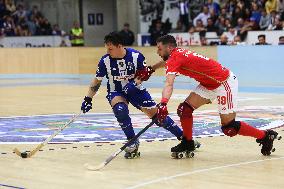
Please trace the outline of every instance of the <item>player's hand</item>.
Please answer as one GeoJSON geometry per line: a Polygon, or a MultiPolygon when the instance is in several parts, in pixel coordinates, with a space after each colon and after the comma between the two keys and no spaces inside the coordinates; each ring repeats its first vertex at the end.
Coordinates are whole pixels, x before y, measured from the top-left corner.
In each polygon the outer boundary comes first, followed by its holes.
{"type": "Polygon", "coordinates": [[[83,113],[85,113],[92,109],[92,98],[87,96],[85,96],[84,100],[81,106],[81,111],[82,109],[83,113]]]}
{"type": "Polygon", "coordinates": [[[165,120],[168,114],[167,105],[166,103],[160,103],[156,106],[158,107],[157,114],[157,118],[160,123],[163,123],[165,120]]]}
{"type": "Polygon", "coordinates": [[[143,69],[139,70],[136,71],[135,77],[140,80],[143,81],[147,81],[150,77],[152,74],[153,73],[155,72],[151,66],[147,66],[143,69]]]}

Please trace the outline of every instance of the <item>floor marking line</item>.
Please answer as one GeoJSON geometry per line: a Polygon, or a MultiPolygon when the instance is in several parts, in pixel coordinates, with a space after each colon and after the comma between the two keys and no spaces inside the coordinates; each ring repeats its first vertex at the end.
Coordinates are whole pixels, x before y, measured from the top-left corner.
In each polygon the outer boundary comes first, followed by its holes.
{"type": "Polygon", "coordinates": [[[9,188],[20,189],[24,189],[26,188],[13,186],[2,184],[0,182],[0,186],[6,187],[9,188]]]}
{"type": "Polygon", "coordinates": [[[277,157],[279,158],[274,158],[261,160],[251,161],[238,163],[221,166],[214,167],[210,168],[202,169],[189,172],[182,173],[166,177],[163,177],[149,181],[144,182],[130,187],[124,188],[127,189],[134,189],[143,187],[151,184],[158,183],[162,181],[165,181],[179,177],[181,177],[191,175],[198,173],[206,172],[210,171],[215,170],[226,168],[235,167],[250,164],[262,162],[276,160],[284,159],[284,157],[277,157]]]}

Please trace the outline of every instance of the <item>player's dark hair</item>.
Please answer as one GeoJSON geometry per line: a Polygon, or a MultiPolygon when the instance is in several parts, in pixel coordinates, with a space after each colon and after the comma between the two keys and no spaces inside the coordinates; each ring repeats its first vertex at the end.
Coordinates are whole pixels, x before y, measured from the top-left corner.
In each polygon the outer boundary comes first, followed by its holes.
{"type": "Polygon", "coordinates": [[[265,39],[267,37],[263,34],[259,34],[261,35],[258,35],[258,39],[262,37],[263,38],[265,39]]]}
{"type": "Polygon", "coordinates": [[[284,36],[280,36],[279,39],[279,40],[284,39],[284,36]]]}
{"type": "Polygon", "coordinates": [[[174,47],[177,47],[177,44],[175,38],[171,35],[166,35],[159,37],[156,42],[158,43],[160,42],[164,45],[170,45],[174,47]]]}
{"type": "Polygon", "coordinates": [[[120,34],[119,32],[112,32],[110,33],[104,37],[104,42],[105,44],[110,43],[111,43],[116,46],[124,44],[123,43],[123,38],[120,34]]]}

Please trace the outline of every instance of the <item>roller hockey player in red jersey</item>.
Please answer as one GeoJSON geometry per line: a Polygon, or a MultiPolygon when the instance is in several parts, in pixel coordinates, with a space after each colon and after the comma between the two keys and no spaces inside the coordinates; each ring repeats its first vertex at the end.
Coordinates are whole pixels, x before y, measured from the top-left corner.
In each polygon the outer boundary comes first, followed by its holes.
{"type": "MultiPolygon", "coordinates": [[[[219,115],[220,115],[222,127],[221,128],[224,134],[231,137],[236,136],[237,134],[256,138],[256,142],[262,145],[261,153],[266,156],[270,155],[275,150],[273,147],[273,143],[275,139],[281,140],[281,138],[276,131],[270,130],[263,131],[253,127],[242,121],[235,121],[236,113],[238,86],[238,81],[234,73],[217,62],[209,58],[186,49],[178,48],[174,37],[170,35],[165,35],[157,39],[157,53],[164,60],[152,66],[154,70],[165,66],[166,72],[166,81],[163,89],[161,102],[158,105],[158,110],[157,114],[158,120],[162,122],[166,117],[168,115],[167,104],[172,94],[174,81],[177,75],[181,74],[194,79],[200,83],[181,104],[177,107],[177,113],[180,118],[181,125],[183,129],[183,138],[181,143],[171,149],[173,157],[179,157],[180,154],[185,153],[186,155],[195,149],[192,137],[193,123],[193,111],[203,105],[210,103],[215,99],[217,99],[219,115]]],[[[149,72],[145,69],[137,74],[140,79],[145,81],[150,77],[152,72],[149,72]]]]}

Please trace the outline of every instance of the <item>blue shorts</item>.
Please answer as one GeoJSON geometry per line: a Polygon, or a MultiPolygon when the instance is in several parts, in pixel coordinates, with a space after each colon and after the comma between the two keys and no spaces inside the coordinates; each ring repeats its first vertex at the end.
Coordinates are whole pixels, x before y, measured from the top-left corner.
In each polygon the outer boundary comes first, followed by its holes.
{"type": "Polygon", "coordinates": [[[110,104],[111,104],[111,101],[114,97],[119,96],[123,97],[130,103],[135,107],[140,110],[142,109],[140,108],[152,108],[156,107],[156,103],[155,102],[150,95],[148,91],[144,88],[145,89],[136,89],[138,90],[134,92],[137,94],[128,95],[123,92],[124,91],[118,92],[109,92],[107,96],[106,97],[110,104]]]}

